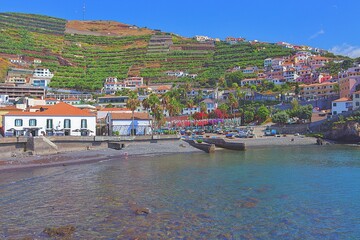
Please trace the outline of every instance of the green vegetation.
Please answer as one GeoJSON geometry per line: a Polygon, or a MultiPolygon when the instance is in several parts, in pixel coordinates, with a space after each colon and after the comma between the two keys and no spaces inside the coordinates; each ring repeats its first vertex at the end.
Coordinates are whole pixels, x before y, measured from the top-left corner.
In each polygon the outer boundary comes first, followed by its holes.
{"type": "Polygon", "coordinates": [[[195,40],[171,35],[172,44],[160,51],[151,48],[159,48],[156,43],[149,46],[151,35],[114,37],[115,36],[101,36],[68,34],[64,34],[66,20],[38,15],[10,13],[0,13],[0,54],[22,55],[41,59],[43,67],[48,67],[55,75],[51,83],[53,88],[72,88],[82,90],[98,90],[102,88],[104,79],[111,76],[121,79],[131,76],[143,76],[146,83],[182,83],[191,82],[193,86],[214,87],[219,81],[224,86],[230,86],[234,83],[238,83],[245,78],[257,77],[250,74],[246,75],[240,72],[225,74],[227,70],[236,66],[243,68],[250,66],[262,67],[264,59],[270,57],[286,56],[292,54],[292,50],[272,44],[261,43],[253,44],[245,42],[231,45],[224,42],[208,43],[200,43],[195,40]],[[198,74],[196,79],[185,77],[179,78],[166,76],[165,72],[180,70],[192,74],[198,74]]]}
{"type": "Polygon", "coordinates": [[[292,103],[292,107],[291,109],[277,112],[272,115],[272,121],[275,123],[279,123],[283,124],[290,123],[295,123],[293,122],[289,122],[290,118],[295,119],[297,119],[301,121],[311,121],[312,113],[313,106],[311,105],[300,106],[297,101],[298,100],[293,100],[292,103]]]}

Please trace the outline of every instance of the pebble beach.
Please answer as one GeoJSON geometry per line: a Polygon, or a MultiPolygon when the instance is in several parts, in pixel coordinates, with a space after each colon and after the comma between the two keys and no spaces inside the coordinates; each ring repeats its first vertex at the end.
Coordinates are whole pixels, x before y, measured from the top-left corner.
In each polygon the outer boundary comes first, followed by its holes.
{"type": "MultiPolygon", "coordinates": [[[[151,143],[147,141],[141,142],[129,142],[125,144],[125,148],[121,150],[107,149],[94,149],[72,152],[67,152],[49,155],[40,155],[21,157],[4,158],[0,160],[0,170],[13,170],[25,168],[47,167],[56,166],[64,166],[74,164],[88,163],[116,159],[130,159],[131,157],[148,156],[153,156],[166,154],[181,153],[185,154],[192,153],[200,153],[203,151],[192,147],[187,143],[181,140],[166,140],[164,141],[158,141],[155,143],[151,143]]],[[[231,139],[228,141],[233,141],[244,142],[247,149],[274,147],[290,147],[311,145],[315,145],[317,139],[310,137],[287,135],[289,136],[271,137],[243,138],[244,139],[231,139]]]]}

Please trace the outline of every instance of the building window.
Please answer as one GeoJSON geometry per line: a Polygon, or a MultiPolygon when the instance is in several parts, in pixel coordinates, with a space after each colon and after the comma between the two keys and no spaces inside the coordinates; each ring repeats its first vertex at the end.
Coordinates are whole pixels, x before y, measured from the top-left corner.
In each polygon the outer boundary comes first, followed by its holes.
{"type": "Polygon", "coordinates": [[[53,127],[53,119],[47,119],[46,122],[46,128],[48,129],[52,129],[53,127]]]}
{"type": "Polygon", "coordinates": [[[35,119],[30,119],[29,122],[29,126],[36,126],[37,124],[37,120],[35,119]]]}
{"type": "Polygon", "coordinates": [[[336,107],[338,105],[335,103],[333,103],[333,107],[336,107]]]}
{"type": "Polygon", "coordinates": [[[359,98],[360,96],[360,94],[355,94],[355,98],[359,98]]]}
{"type": "Polygon", "coordinates": [[[23,126],[23,120],[21,119],[15,119],[15,126],[23,126]]]}
{"type": "Polygon", "coordinates": [[[70,129],[71,127],[71,120],[69,119],[64,119],[64,128],[66,129],[70,129]]]}
{"type": "Polygon", "coordinates": [[[356,102],[356,106],[360,106],[360,102],[356,102]]]}
{"type": "Polygon", "coordinates": [[[86,129],[87,127],[87,119],[81,119],[81,127],[82,129],[86,129]]]}

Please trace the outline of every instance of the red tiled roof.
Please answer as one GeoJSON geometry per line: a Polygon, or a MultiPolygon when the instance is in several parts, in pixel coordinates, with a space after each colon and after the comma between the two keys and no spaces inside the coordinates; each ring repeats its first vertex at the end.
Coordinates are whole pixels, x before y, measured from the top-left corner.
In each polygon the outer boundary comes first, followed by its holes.
{"type": "Polygon", "coordinates": [[[0,111],[23,111],[23,109],[19,109],[15,107],[17,106],[8,106],[4,107],[0,107],[0,111]]]}
{"type": "MultiPolygon", "coordinates": [[[[111,115],[111,119],[116,120],[132,120],[132,113],[110,113],[111,115]]],[[[147,120],[151,119],[148,113],[142,112],[134,112],[134,119],[139,120],[147,120]]]]}
{"type": "Polygon", "coordinates": [[[131,111],[130,109],[126,108],[102,108],[97,111],[100,111],[108,112],[119,111],[131,111]]]}
{"type": "Polygon", "coordinates": [[[157,88],[158,92],[160,90],[169,90],[172,88],[169,86],[164,86],[166,85],[162,86],[158,86],[157,88]]]}
{"type": "Polygon", "coordinates": [[[345,97],[332,101],[335,102],[344,102],[353,101],[351,99],[345,97]]]}
{"type": "Polygon", "coordinates": [[[80,99],[79,98],[71,97],[70,98],[64,99],[62,100],[65,101],[79,101],[80,99]]]}
{"type": "Polygon", "coordinates": [[[40,112],[15,112],[6,114],[6,115],[25,116],[31,115],[32,116],[95,116],[87,110],[83,110],[63,102],[59,103],[51,106],[49,106],[47,110],[40,112]]]}

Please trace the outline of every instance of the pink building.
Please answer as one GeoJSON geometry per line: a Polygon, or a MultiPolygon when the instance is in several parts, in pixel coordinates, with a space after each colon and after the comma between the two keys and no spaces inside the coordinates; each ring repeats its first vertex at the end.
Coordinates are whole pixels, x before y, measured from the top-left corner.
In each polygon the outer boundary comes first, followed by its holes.
{"type": "Polygon", "coordinates": [[[360,75],[358,76],[354,76],[342,78],[339,78],[339,82],[340,98],[347,98],[351,97],[354,92],[357,91],[357,86],[360,85],[360,75]]]}

